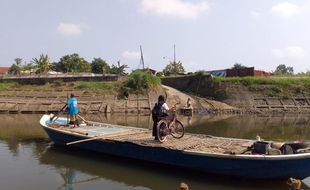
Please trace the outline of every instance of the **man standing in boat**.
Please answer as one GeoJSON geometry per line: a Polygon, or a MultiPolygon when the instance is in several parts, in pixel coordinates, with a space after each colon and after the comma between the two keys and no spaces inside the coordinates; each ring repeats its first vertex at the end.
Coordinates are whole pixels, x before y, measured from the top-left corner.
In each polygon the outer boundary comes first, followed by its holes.
{"type": "Polygon", "coordinates": [[[73,124],[75,128],[77,126],[78,126],[77,120],[78,108],[77,104],[77,100],[74,95],[75,94],[71,93],[70,98],[67,102],[67,111],[70,117],[70,124],[73,124]]]}
{"type": "Polygon", "coordinates": [[[158,140],[157,133],[157,125],[159,121],[163,118],[168,116],[169,107],[168,106],[163,95],[160,95],[158,98],[158,102],[157,102],[152,110],[153,127],[152,132],[152,136],[156,137],[155,138],[154,140],[158,140]]]}

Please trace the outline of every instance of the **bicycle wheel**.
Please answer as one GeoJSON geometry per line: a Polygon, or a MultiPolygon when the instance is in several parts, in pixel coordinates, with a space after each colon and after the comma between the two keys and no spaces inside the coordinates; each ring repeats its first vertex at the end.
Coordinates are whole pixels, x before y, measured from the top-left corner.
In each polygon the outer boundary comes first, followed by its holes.
{"type": "Polygon", "coordinates": [[[178,120],[176,120],[174,124],[171,127],[172,131],[171,134],[174,138],[178,138],[179,139],[183,137],[185,132],[183,124],[178,120]]]}
{"type": "Polygon", "coordinates": [[[158,141],[160,142],[164,142],[166,140],[167,134],[167,129],[168,125],[166,121],[164,120],[160,120],[157,125],[157,133],[158,141]]]}

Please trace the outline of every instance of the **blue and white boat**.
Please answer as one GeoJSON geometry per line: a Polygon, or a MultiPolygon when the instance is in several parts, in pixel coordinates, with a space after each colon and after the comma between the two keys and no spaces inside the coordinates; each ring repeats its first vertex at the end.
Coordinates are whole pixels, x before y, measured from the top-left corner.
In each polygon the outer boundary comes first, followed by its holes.
{"type": "Polygon", "coordinates": [[[146,129],[116,125],[87,121],[86,124],[73,128],[66,127],[67,122],[66,118],[58,118],[52,121],[50,115],[43,115],[40,122],[43,128],[55,144],[71,147],[76,147],[106,154],[168,165],[196,170],[208,173],[247,178],[267,179],[276,178],[290,178],[288,177],[303,178],[310,175],[310,154],[308,147],[296,150],[291,154],[282,154],[280,150],[269,146],[277,143],[265,142],[268,152],[258,154],[253,151],[253,145],[257,144],[256,140],[239,139],[218,137],[196,134],[185,134],[182,139],[167,138],[166,142],[162,143],[153,140],[150,130],[146,129]]]}

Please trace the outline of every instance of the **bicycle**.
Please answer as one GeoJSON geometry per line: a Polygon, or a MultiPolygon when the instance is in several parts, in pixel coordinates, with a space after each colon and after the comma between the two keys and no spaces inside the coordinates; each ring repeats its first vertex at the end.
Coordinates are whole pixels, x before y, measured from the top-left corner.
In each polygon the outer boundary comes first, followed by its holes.
{"type": "Polygon", "coordinates": [[[178,120],[176,114],[176,105],[180,103],[178,103],[174,105],[174,109],[172,113],[172,115],[167,118],[163,118],[158,122],[157,127],[157,133],[158,141],[162,143],[163,142],[165,141],[168,135],[170,135],[175,138],[179,139],[183,137],[185,132],[184,127],[184,126],[181,121],[178,120]]]}

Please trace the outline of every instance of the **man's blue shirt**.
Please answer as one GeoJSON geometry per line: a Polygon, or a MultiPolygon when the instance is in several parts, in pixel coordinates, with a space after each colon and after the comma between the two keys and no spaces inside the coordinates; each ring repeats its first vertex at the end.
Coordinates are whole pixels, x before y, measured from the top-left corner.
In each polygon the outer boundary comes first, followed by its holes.
{"type": "Polygon", "coordinates": [[[69,115],[73,115],[78,114],[77,99],[75,98],[70,98],[67,103],[68,107],[68,113],[69,115]]]}

